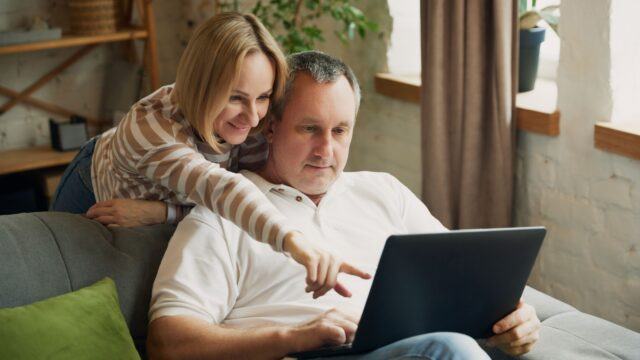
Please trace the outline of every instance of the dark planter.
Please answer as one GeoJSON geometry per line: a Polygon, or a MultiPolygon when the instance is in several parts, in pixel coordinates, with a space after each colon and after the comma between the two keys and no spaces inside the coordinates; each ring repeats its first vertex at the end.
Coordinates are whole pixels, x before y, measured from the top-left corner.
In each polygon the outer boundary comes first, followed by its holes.
{"type": "Polygon", "coordinates": [[[518,92],[523,92],[533,90],[537,75],[539,60],[540,44],[544,41],[545,33],[545,28],[536,27],[531,29],[520,30],[519,59],[519,83],[518,92]]]}

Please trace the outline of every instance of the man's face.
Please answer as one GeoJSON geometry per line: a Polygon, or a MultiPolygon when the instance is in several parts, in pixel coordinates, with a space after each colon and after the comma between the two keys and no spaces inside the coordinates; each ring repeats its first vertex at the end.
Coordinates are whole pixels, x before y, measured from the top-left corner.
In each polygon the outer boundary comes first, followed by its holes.
{"type": "Polygon", "coordinates": [[[325,193],[329,187],[342,172],[347,161],[355,119],[355,102],[353,90],[344,75],[332,83],[319,84],[310,76],[304,73],[298,73],[294,82],[292,94],[280,120],[273,121],[269,124],[267,134],[271,147],[268,167],[274,180],[291,186],[308,195],[320,195],[325,193]]]}

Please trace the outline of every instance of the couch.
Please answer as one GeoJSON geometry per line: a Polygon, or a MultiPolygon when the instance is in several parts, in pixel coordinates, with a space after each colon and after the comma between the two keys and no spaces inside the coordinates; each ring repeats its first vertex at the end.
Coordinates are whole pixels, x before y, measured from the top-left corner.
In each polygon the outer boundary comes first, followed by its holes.
{"type": "MultiPolygon", "coordinates": [[[[19,306],[79,289],[108,276],[115,280],[123,313],[137,349],[144,359],[148,307],[151,289],[155,274],[175,226],[162,225],[134,228],[106,227],[78,215],[54,212],[41,212],[0,216],[0,308],[19,306]]],[[[536,308],[542,324],[541,338],[533,351],[520,358],[534,360],[555,359],[640,359],[640,334],[599,318],[581,312],[562,302],[527,286],[524,293],[525,300],[536,308]]],[[[490,352],[493,359],[510,359],[500,352],[490,352]]]]}

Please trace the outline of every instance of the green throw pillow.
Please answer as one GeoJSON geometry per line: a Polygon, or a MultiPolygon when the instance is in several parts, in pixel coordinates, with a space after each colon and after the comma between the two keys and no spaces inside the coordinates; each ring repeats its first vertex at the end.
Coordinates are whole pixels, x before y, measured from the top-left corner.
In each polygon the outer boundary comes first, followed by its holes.
{"type": "Polygon", "coordinates": [[[76,291],[20,307],[0,309],[0,359],[140,359],[134,345],[120,308],[115,283],[108,277],[90,286],[76,291]]]}

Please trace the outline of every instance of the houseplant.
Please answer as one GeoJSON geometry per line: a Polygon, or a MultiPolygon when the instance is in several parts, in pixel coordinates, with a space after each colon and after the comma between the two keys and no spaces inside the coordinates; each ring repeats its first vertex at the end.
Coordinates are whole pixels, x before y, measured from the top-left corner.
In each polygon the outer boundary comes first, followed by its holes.
{"type": "Polygon", "coordinates": [[[536,25],[542,20],[549,24],[552,29],[557,33],[559,20],[559,5],[551,5],[538,10],[536,6],[538,0],[519,0],[519,33],[520,37],[519,54],[519,82],[518,91],[523,92],[533,90],[537,75],[540,49],[540,44],[544,41],[545,33],[545,29],[536,25]]]}
{"type": "MultiPolygon", "coordinates": [[[[329,16],[342,26],[333,33],[344,43],[355,38],[356,34],[363,39],[368,31],[377,31],[377,24],[369,20],[360,9],[352,5],[353,0],[257,0],[251,10],[274,35],[286,53],[292,53],[314,49],[317,41],[325,41],[323,31],[318,25],[318,21],[329,16]]],[[[239,10],[239,0],[217,0],[216,8],[222,11],[239,10]]]]}

